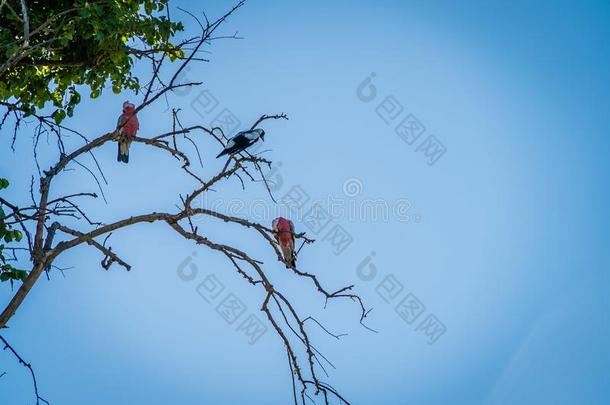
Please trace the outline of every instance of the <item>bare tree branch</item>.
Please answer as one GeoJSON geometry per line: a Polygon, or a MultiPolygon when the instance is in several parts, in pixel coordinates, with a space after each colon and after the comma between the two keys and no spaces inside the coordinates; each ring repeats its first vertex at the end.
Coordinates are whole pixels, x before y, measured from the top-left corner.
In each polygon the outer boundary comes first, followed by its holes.
{"type": "Polygon", "coordinates": [[[49,403],[45,399],[41,397],[38,390],[38,386],[35,374],[32,367],[30,363],[26,362],[16,351],[6,340],[1,334],[0,339],[4,345],[3,350],[8,350],[16,357],[20,364],[27,368],[31,375],[33,382],[34,390],[36,398],[36,405],[39,405],[41,401],[49,405],[49,403]]]}
{"type": "MultiPolygon", "coordinates": [[[[31,118],[39,126],[34,138],[34,155],[37,163],[36,147],[41,136],[56,137],[59,157],[48,169],[41,169],[36,191],[32,180],[30,203],[24,206],[0,197],[0,204],[10,210],[6,217],[11,225],[19,225],[27,236],[27,247],[12,252],[17,259],[32,261],[29,273],[0,314],[0,328],[7,326],[43,273],[61,269],[56,263],[64,253],[80,246],[90,246],[102,253],[101,267],[107,270],[115,263],[129,271],[132,267],[106,243],[113,232],[127,232],[139,223],[163,223],[186,240],[225,257],[229,265],[250,285],[263,291],[265,296],[260,307],[285,348],[292,376],[293,399],[295,404],[313,401],[312,396],[320,395],[326,405],[332,398],[346,404],[347,400],[335,389],[319,378],[320,370],[328,376],[325,365],[335,366],[312,343],[308,328],[320,328],[332,338],[339,339],[346,334],[333,333],[314,317],[301,314],[292,303],[290,294],[274,284],[271,272],[265,271],[270,265],[249,253],[247,249],[212,240],[196,227],[193,220],[194,216],[202,216],[240,228],[251,236],[267,242],[266,249],[293,274],[306,280],[324,299],[324,306],[334,299],[349,299],[357,304],[360,324],[371,330],[364,322],[369,313],[360,297],[353,292],[353,284],[334,291],[323,286],[314,273],[299,269],[286,261],[274,237],[273,230],[263,224],[206,208],[193,206],[196,200],[234,178],[245,188],[247,184],[263,182],[271,200],[275,202],[263,169],[271,166],[272,160],[246,152],[230,156],[219,171],[213,174],[203,174],[190,164],[197,160],[203,166],[199,145],[201,138],[210,137],[223,148],[227,137],[221,128],[210,128],[200,125],[182,125],[178,109],[172,107],[168,128],[153,134],[140,133],[133,141],[156,150],[178,163],[177,170],[193,181],[192,189],[176,197],[180,205],[171,211],[138,213],[109,223],[94,220],[83,201],[99,196],[91,191],[91,185],[81,192],[57,192],[55,178],[67,175],[70,169],[81,169],[93,176],[92,187],[98,186],[101,197],[108,183],[93,152],[117,141],[121,127],[91,138],[72,128],[56,124],[48,117],[35,114],[31,118]],[[62,137],[67,134],[77,135],[80,143],[71,151],[66,150],[62,137]],[[194,148],[184,149],[183,144],[194,148]]],[[[178,83],[178,79],[189,64],[203,59],[198,56],[213,39],[236,38],[236,34],[227,36],[217,32],[221,25],[244,4],[242,0],[218,19],[211,21],[204,15],[204,22],[191,13],[185,12],[195,19],[201,30],[199,37],[187,39],[178,45],[183,51],[188,46],[188,52],[176,61],[177,67],[166,78],[163,66],[167,61],[165,53],[176,49],[130,49],[134,57],[150,64],[150,78],[142,88],[141,100],[135,112],[150,108],[161,98],[171,96],[172,91],[183,87],[196,86],[201,82],[178,83]]],[[[252,129],[275,120],[288,120],[287,114],[262,114],[252,125],[252,129]]],[[[18,103],[0,101],[10,114],[21,111],[18,103]]],[[[304,233],[296,233],[295,238],[302,241],[301,248],[314,242],[304,233]]],[[[31,39],[37,34],[39,27],[28,33],[31,39]]]]}

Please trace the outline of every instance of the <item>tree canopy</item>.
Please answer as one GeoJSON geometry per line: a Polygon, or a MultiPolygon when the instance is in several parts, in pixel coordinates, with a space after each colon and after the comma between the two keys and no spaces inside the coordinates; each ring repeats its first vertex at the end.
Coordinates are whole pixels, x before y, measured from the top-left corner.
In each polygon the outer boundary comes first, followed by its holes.
{"type": "Polygon", "coordinates": [[[47,1],[43,0],[10,0],[1,2],[0,9],[0,100],[12,100],[14,106],[27,115],[52,104],[53,108],[52,117],[58,124],[67,116],[72,116],[75,107],[81,100],[81,95],[77,86],[82,85],[88,87],[90,98],[98,98],[107,82],[111,83],[113,92],[119,93],[124,89],[139,91],[141,82],[132,71],[134,59],[157,54],[172,60],[184,57],[184,51],[170,41],[175,33],[184,29],[182,23],[170,21],[167,5],[168,0],[100,0],[96,1],[74,0],[47,1]]]}

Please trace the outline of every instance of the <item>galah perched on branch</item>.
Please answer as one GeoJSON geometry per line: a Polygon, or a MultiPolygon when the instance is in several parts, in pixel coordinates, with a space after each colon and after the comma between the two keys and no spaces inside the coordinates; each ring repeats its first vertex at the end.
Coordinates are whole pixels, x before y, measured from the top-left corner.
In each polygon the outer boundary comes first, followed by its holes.
{"type": "Polygon", "coordinates": [[[129,161],[129,151],[132,140],[131,138],[136,136],[136,134],[139,128],[139,122],[135,110],[135,105],[126,100],[123,104],[123,112],[119,117],[117,124],[117,128],[119,131],[117,161],[128,163],[129,161]]]}
{"type": "Polygon", "coordinates": [[[224,150],[216,157],[218,158],[224,155],[229,155],[240,152],[257,142],[259,138],[264,142],[264,138],[265,132],[261,129],[253,129],[255,130],[242,131],[240,132],[230,139],[228,141],[224,150]]]}
{"type": "Polygon", "coordinates": [[[295,267],[296,263],[295,243],[294,232],[294,226],[293,222],[282,217],[278,217],[272,221],[272,227],[274,235],[280,246],[284,256],[284,259],[288,265],[295,267]]]}

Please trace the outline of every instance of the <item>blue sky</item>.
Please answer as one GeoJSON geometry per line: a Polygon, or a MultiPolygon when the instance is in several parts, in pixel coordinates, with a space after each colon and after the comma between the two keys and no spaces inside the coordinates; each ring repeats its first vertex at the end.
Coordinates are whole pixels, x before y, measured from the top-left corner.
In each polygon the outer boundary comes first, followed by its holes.
{"type": "MultiPolygon", "coordinates": [[[[327,306],[310,285],[289,275],[255,235],[237,228],[202,219],[200,228],[213,239],[234,244],[257,257],[302,313],[312,313],[334,332],[349,334],[336,341],[312,327],[312,338],[335,366],[327,379],[354,404],[605,404],[610,396],[605,376],[610,365],[608,299],[608,190],[610,42],[610,7],[607,2],[382,2],[346,1],[274,2],[250,1],[226,26],[226,34],[237,30],[244,39],[217,41],[210,50],[211,63],[193,66],[185,78],[201,81],[219,104],[210,114],[201,112],[202,88],[171,96],[170,105],[182,108],[184,125],[210,124],[225,107],[247,128],[262,114],[285,112],[291,120],[265,123],[267,156],[276,162],[275,185],[278,207],[270,200],[261,184],[250,184],[245,191],[232,179],[203,203],[268,223],[282,208],[281,199],[298,185],[310,198],[303,210],[332,201],[343,207],[317,235],[300,217],[292,212],[297,227],[319,240],[299,254],[299,267],[317,274],[330,289],[351,284],[373,309],[367,324],[380,332],[372,333],[358,325],[358,308],[347,301],[327,306]],[[426,129],[411,145],[393,131],[410,114],[426,129]],[[402,300],[415,298],[426,308],[409,324],[395,310],[402,300]],[[351,207],[361,207],[373,200],[388,208],[388,218],[349,215],[351,207]],[[447,150],[432,166],[420,146],[432,134],[447,150]],[[338,224],[353,240],[339,255],[325,236],[338,224]],[[432,344],[420,325],[427,319],[437,319],[446,331],[432,344]],[[376,97],[362,102],[357,88],[372,72],[376,97]]],[[[291,399],[289,370],[280,339],[269,329],[254,345],[236,328],[251,313],[259,318],[263,292],[250,288],[223,258],[179,238],[167,226],[146,224],[113,236],[112,245],[134,268],[129,274],[116,266],[107,272],[99,268],[100,254],[84,247],[63,255],[57,265],[73,268],[39,281],[3,335],[34,365],[42,394],[54,404],[288,404],[291,399]],[[247,307],[240,319],[229,325],[215,309],[231,293],[247,307]],[[212,276],[225,287],[217,299],[207,302],[196,291],[201,282],[212,276]],[[191,282],[177,276],[180,264],[194,265],[198,276],[191,282]]],[[[97,153],[110,184],[104,190],[108,202],[87,203],[93,216],[107,222],[140,212],[171,210],[194,185],[166,155],[135,144],[129,166],[115,163],[115,145],[107,145],[97,153]]],[[[30,128],[18,141],[16,154],[9,153],[10,133],[2,130],[0,173],[13,183],[8,195],[25,204],[32,173],[30,128]]],[[[133,95],[107,93],[98,100],[83,102],[71,124],[92,137],[112,129],[124,99],[139,100],[133,95]]],[[[30,376],[4,351],[0,356],[0,403],[13,405],[32,404],[30,376]]],[[[153,136],[172,127],[163,100],[140,114],[141,136],[153,136]]],[[[96,190],[88,175],[76,170],[61,176],[55,185],[67,191],[96,190]]],[[[205,176],[219,170],[218,146],[201,137],[205,176]]],[[[52,144],[40,150],[44,168],[57,158],[52,144]]],[[[209,15],[219,15],[231,3],[216,2],[205,9],[209,15]]],[[[201,12],[200,2],[176,1],[174,5],[201,12]]],[[[6,303],[12,292],[3,284],[0,297],[6,303]]]]}

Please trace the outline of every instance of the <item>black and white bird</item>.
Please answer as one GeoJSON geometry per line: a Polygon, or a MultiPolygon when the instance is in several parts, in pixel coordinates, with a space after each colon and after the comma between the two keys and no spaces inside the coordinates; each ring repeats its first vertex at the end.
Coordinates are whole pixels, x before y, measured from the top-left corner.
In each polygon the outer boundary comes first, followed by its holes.
{"type": "Polygon", "coordinates": [[[265,131],[261,129],[253,129],[255,130],[242,131],[238,133],[234,136],[228,140],[224,150],[219,154],[218,153],[217,158],[226,155],[231,155],[242,151],[249,147],[258,141],[259,137],[263,142],[264,140],[265,131]]]}

